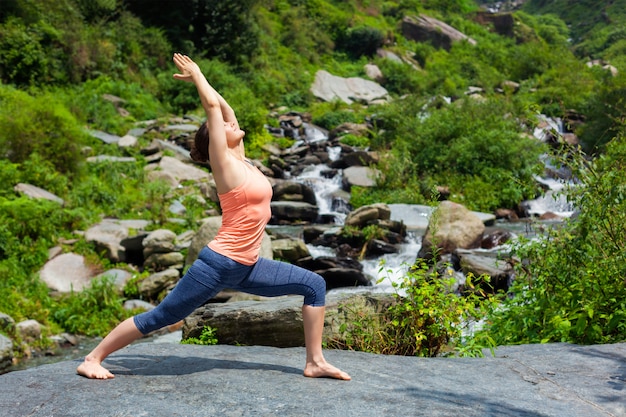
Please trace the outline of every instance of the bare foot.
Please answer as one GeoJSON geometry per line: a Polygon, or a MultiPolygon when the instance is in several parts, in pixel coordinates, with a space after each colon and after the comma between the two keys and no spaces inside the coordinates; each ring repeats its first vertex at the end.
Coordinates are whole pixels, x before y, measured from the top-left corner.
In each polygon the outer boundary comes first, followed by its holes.
{"type": "Polygon", "coordinates": [[[78,366],[76,370],[78,374],[91,379],[110,379],[115,378],[113,374],[101,365],[101,362],[91,357],[87,356],[82,364],[78,366]]]}
{"type": "Polygon", "coordinates": [[[331,378],[343,380],[351,380],[351,378],[348,374],[333,366],[324,361],[320,363],[311,362],[307,362],[304,372],[304,376],[314,378],[331,378]]]}

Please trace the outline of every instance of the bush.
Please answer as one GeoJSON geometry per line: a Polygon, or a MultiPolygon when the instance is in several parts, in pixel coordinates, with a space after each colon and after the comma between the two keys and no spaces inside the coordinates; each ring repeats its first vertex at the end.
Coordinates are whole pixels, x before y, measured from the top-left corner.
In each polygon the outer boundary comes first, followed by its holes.
{"type": "Polygon", "coordinates": [[[2,134],[0,138],[0,156],[7,158],[12,162],[19,163],[26,161],[31,155],[36,153],[42,158],[50,162],[56,171],[70,175],[76,173],[79,163],[82,159],[80,152],[80,145],[85,142],[85,134],[72,114],[51,94],[45,93],[33,96],[6,86],[0,86],[0,130],[2,134]]]}
{"type": "Polygon", "coordinates": [[[580,211],[578,215],[560,228],[549,230],[537,241],[519,241],[513,252],[514,256],[523,261],[517,265],[515,282],[511,289],[511,296],[503,303],[502,308],[492,313],[487,322],[486,333],[499,344],[562,342],[593,344],[618,342],[626,339],[626,256],[624,250],[626,242],[626,138],[622,136],[613,139],[607,149],[607,153],[588,165],[580,155],[574,159],[576,175],[581,181],[581,185],[570,190],[569,197],[580,211]]]}
{"type": "Polygon", "coordinates": [[[382,159],[381,168],[386,174],[377,187],[388,191],[404,189],[409,185],[429,184],[416,190],[426,198],[431,198],[432,185],[448,185],[453,195],[475,210],[493,210],[500,207],[515,207],[521,200],[534,196],[536,192],[532,176],[539,168],[539,155],[543,148],[539,142],[521,135],[522,125],[529,124],[529,116],[516,110],[514,106],[504,99],[493,99],[482,102],[467,99],[448,105],[433,104],[425,107],[423,103],[416,101],[399,101],[381,110],[380,119],[385,132],[371,140],[374,150],[392,147],[390,155],[382,159]],[[479,200],[469,197],[472,191],[475,195],[486,192],[479,200]],[[471,190],[471,184],[479,186],[479,190],[471,190]],[[506,115],[507,110],[519,117],[506,115]]]}
{"type": "Polygon", "coordinates": [[[473,286],[474,277],[468,276],[465,284],[473,290],[462,296],[450,292],[454,278],[443,276],[425,262],[422,261],[412,267],[402,281],[394,284],[396,301],[385,311],[378,315],[370,316],[362,314],[360,309],[347,305],[342,307],[347,320],[340,329],[341,336],[329,342],[330,347],[367,351],[372,353],[430,357],[451,355],[455,352],[463,356],[482,356],[482,348],[494,348],[493,340],[483,334],[476,338],[467,330],[497,304],[496,299],[489,299],[473,286]]]}
{"type": "Polygon", "coordinates": [[[77,118],[87,124],[93,129],[102,130],[108,133],[124,136],[133,127],[135,122],[154,119],[165,113],[165,107],[155,97],[138,83],[112,79],[108,76],[101,76],[95,79],[87,81],[70,89],[55,89],[54,94],[61,99],[77,118]],[[115,104],[104,98],[107,94],[121,98],[123,102],[118,105],[129,113],[128,117],[120,115],[115,104]]]}
{"type": "Polygon", "coordinates": [[[67,332],[89,336],[104,336],[121,321],[132,316],[135,312],[123,308],[123,300],[118,294],[114,285],[107,277],[93,280],[90,286],[81,292],[73,292],[62,297],[56,304],[51,318],[67,332]]]}
{"type": "Polygon", "coordinates": [[[358,59],[362,56],[370,57],[375,55],[377,50],[382,46],[384,39],[383,33],[377,29],[369,27],[357,27],[348,29],[338,42],[337,48],[344,52],[354,59],[358,59]]]}

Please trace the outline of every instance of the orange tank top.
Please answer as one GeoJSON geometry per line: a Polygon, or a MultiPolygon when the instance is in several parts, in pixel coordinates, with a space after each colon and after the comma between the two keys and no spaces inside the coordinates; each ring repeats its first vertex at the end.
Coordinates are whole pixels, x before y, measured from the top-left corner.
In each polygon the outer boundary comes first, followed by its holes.
{"type": "Polygon", "coordinates": [[[226,193],[219,195],[222,212],[222,224],[215,238],[207,245],[214,251],[245,265],[253,265],[258,260],[261,244],[264,236],[265,228],[271,217],[271,211],[270,204],[272,196],[272,187],[266,177],[255,167],[248,162],[242,162],[246,168],[246,175],[243,183],[226,193]]]}

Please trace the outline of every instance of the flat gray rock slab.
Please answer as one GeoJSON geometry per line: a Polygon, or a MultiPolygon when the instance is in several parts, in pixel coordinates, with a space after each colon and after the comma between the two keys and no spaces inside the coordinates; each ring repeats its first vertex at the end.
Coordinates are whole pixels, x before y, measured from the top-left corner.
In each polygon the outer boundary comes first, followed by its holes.
{"type": "Polygon", "coordinates": [[[325,351],[326,359],[352,374],[353,380],[348,382],[325,379],[310,379],[302,376],[304,348],[245,347],[141,343],[126,348],[111,356],[105,363],[116,375],[116,379],[104,381],[89,380],[74,374],[79,361],[68,361],[0,375],[0,415],[13,417],[26,416],[319,416],[327,417],[363,416],[489,416],[532,417],[559,416],[567,417],[626,416],[626,344],[583,346],[556,344],[503,347],[485,358],[422,358],[378,355],[345,351],[325,351]]]}

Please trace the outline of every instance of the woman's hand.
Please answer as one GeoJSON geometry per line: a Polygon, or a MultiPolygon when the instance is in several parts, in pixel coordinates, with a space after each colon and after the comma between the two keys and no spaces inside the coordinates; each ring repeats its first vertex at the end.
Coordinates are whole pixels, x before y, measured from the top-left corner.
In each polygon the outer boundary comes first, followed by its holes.
{"type": "Polygon", "coordinates": [[[178,69],[180,73],[173,75],[174,78],[180,80],[188,82],[194,82],[193,78],[194,74],[202,74],[197,64],[190,58],[188,56],[177,53],[174,53],[173,60],[178,69]]]}

